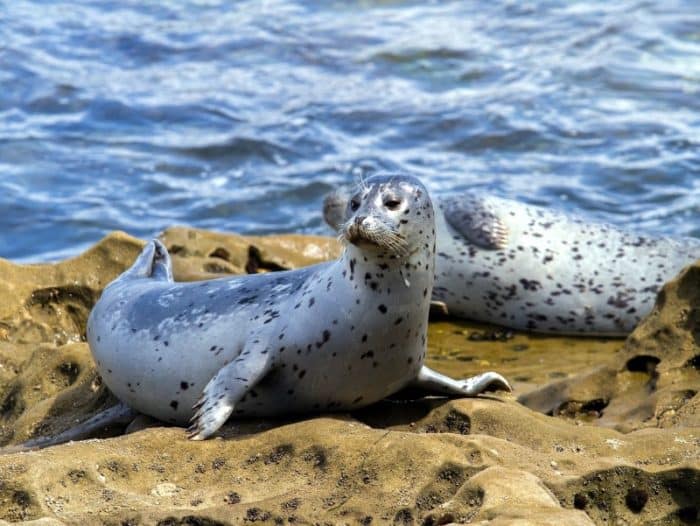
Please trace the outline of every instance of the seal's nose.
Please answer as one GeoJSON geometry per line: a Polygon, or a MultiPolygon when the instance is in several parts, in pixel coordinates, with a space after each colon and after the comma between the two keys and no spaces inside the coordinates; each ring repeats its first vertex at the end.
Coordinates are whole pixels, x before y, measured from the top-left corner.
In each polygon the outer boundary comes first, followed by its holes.
{"type": "Polygon", "coordinates": [[[356,226],[360,226],[363,223],[367,216],[363,215],[359,215],[361,216],[356,216],[354,222],[356,226]]]}

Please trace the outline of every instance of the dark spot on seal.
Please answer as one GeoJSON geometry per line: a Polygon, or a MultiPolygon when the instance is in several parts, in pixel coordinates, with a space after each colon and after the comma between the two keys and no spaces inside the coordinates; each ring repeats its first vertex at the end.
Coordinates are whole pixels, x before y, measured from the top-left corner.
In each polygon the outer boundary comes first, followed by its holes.
{"type": "Polygon", "coordinates": [[[179,404],[178,401],[174,400],[173,399],[170,403],[170,407],[174,410],[177,410],[179,404]]]}
{"type": "Polygon", "coordinates": [[[387,308],[384,304],[380,304],[378,307],[378,310],[383,314],[385,314],[386,313],[388,309],[387,308]]]}
{"type": "Polygon", "coordinates": [[[189,386],[188,382],[184,381],[181,381],[180,386],[181,389],[183,390],[187,390],[189,386]]]}
{"type": "Polygon", "coordinates": [[[520,279],[520,282],[525,290],[529,290],[536,291],[541,288],[542,288],[542,286],[540,282],[536,280],[529,280],[522,278],[524,279],[520,279]]]}

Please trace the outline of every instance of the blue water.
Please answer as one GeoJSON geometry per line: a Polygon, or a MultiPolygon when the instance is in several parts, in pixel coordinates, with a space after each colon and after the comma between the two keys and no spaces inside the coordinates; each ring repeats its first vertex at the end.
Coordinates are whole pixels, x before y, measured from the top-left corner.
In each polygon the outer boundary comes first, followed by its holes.
{"type": "Polygon", "coordinates": [[[173,1],[0,1],[0,256],[20,260],[50,260],[74,254],[116,228],[145,238],[175,223],[246,233],[291,232],[327,233],[320,216],[320,200],[329,189],[380,169],[410,171],[423,177],[436,193],[481,186],[497,194],[584,213],[598,219],[661,233],[700,236],[700,5],[695,1],[576,2],[572,1],[330,2],[181,0],[173,1]]]}

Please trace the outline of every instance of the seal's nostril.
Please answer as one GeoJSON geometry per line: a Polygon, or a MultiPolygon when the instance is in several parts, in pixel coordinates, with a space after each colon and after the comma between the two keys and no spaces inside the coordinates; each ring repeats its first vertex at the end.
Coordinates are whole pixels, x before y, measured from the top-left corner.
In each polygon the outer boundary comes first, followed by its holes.
{"type": "Polygon", "coordinates": [[[359,226],[366,218],[366,216],[356,216],[355,219],[355,224],[359,226]]]}

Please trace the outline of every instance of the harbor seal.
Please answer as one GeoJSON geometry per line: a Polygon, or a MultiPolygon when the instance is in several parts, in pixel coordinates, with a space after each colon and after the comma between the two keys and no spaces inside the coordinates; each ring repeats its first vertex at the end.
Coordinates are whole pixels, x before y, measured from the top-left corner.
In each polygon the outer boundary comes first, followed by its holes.
{"type": "MultiPolygon", "coordinates": [[[[639,235],[610,225],[592,222],[558,212],[484,194],[466,192],[460,195],[435,199],[437,240],[436,275],[433,300],[442,303],[451,315],[528,331],[548,333],[622,336],[628,334],[653,307],[657,293],[664,282],[671,279],[686,265],[700,258],[700,240],[692,238],[674,238],[639,235]]],[[[349,213],[350,194],[345,189],[328,194],[324,202],[324,219],[336,231],[349,213]]]]}
{"type": "Polygon", "coordinates": [[[108,388],[128,407],[174,425],[190,422],[189,438],[202,440],[213,434],[230,416],[273,416],[293,413],[358,409],[388,396],[411,384],[432,393],[474,396],[489,387],[511,389],[505,379],[493,371],[457,382],[425,367],[428,315],[434,276],[435,244],[434,212],[428,192],[418,179],[405,175],[383,175],[370,178],[354,193],[341,234],[346,246],[339,260],[291,271],[224,278],[202,282],[174,283],[170,259],[165,247],[157,240],[149,242],[132,267],[108,285],[92,310],[87,323],[87,339],[98,370],[108,388]]]}

